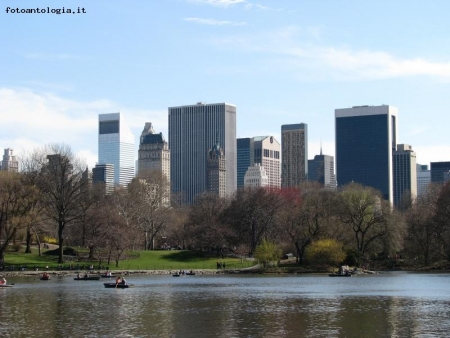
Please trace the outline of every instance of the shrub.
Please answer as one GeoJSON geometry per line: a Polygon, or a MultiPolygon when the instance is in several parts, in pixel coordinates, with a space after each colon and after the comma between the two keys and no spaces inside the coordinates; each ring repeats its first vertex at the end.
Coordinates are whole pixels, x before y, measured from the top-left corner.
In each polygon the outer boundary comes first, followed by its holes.
{"type": "Polygon", "coordinates": [[[331,239],[323,239],[315,242],[308,246],[305,252],[305,258],[310,262],[314,264],[323,265],[337,265],[341,263],[345,259],[346,255],[342,249],[342,245],[338,241],[331,239]]]}
{"type": "Polygon", "coordinates": [[[263,266],[267,266],[269,262],[274,261],[278,261],[279,258],[281,254],[281,251],[275,243],[268,241],[264,239],[261,244],[257,246],[255,250],[254,257],[260,261],[263,265],[263,266]]]}

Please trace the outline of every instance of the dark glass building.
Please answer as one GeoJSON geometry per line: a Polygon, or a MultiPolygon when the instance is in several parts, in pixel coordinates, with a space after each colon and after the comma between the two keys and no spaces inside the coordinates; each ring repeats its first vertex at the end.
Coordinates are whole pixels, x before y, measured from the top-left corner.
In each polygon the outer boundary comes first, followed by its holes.
{"type": "Polygon", "coordinates": [[[450,170],[450,162],[431,162],[430,164],[431,178],[431,182],[434,182],[441,183],[445,182],[444,175],[444,173],[448,173],[450,170]]]}
{"type": "Polygon", "coordinates": [[[244,187],[244,177],[246,172],[250,166],[254,164],[254,142],[253,138],[238,138],[237,141],[237,188],[239,189],[244,187]]]}
{"type": "Polygon", "coordinates": [[[316,155],[313,160],[308,160],[308,180],[312,182],[318,182],[328,189],[336,189],[336,180],[334,170],[334,157],[329,155],[324,155],[321,153],[320,155],[316,155]]]}
{"type": "Polygon", "coordinates": [[[336,163],[337,183],[339,188],[352,182],[372,187],[382,192],[382,197],[393,203],[393,153],[396,148],[397,120],[397,108],[387,105],[380,106],[361,106],[335,110],[336,163]]]}

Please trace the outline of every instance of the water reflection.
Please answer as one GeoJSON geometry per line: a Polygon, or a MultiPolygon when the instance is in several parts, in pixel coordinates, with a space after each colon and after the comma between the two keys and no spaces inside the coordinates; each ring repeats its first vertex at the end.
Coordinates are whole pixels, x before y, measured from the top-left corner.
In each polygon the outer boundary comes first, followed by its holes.
{"type": "Polygon", "coordinates": [[[100,281],[75,281],[71,278],[56,278],[46,282],[24,278],[16,278],[14,288],[0,290],[0,336],[70,337],[74,336],[87,337],[279,337],[445,337],[450,329],[450,310],[449,275],[388,274],[339,279],[322,276],[201,276],[178,278],[167,276],[143,276],[127,278],[136,287],[128,289],[105,289],[100,281]]]}

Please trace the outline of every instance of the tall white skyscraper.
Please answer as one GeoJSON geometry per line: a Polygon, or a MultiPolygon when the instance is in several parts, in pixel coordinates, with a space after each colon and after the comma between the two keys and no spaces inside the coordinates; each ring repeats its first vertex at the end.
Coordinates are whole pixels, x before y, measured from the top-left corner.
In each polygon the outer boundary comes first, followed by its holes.
{"type": "Polygon", "coordinates": [[[199,104],[175,107],[169,107],[168,115],[169,121],[169,132],[170,164],[172,192],[179,194],[184,203],[192,204],[196,196],[207,191],[207,158],[212,145],[219,143],[224,152],[226,176],[225,189],[225,195],[233,194],[236,188],[236,106],[227,103],[207,104],[200,102],[199,104]]]}
{"type": "Polygon", "coordinates": [[[123,115],[120,113],[99,114],[99,132],[98,155],[98,164],[114,164],[114,184],[125,186],[134,178],[135,168],[135,158],[134,154],[135,138],[130,129],[127,125],[123,115]]]}

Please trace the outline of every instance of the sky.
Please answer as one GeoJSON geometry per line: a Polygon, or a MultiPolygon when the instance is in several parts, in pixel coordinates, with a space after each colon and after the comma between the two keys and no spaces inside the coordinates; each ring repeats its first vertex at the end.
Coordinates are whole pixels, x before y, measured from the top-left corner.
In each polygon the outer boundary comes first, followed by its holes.
{"type": "Polygon", "coordinates": [[[162,132],[168,140],[168,107],[193,104],[227,102],[237,106],[237,137],[272,135],[280,142],[281,124],[304,123],[308,124],[308,158],[318,154],[322,143],[323,154],[334,155],[334,109],[363,105],[392,105],[398,108],[398,143],[411,144],[417,155],[417,162],[423,164],[433,161],[450,161],[448,130],[450,99],[450,1],[392,0],[365,1],[357,0],[107,0],[0,0],[0,149],[12,148],[18,156],[49,143],[65,143],[92,168],[98,160],[98,114],[122,112],[136,137],[136,158],[139,137],[146,122],[152,122],[156,132],[162,132]],[[73,14],[32,13],[11,13],[20,9],[63,9],[85,12],[73,14]]]}

